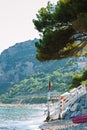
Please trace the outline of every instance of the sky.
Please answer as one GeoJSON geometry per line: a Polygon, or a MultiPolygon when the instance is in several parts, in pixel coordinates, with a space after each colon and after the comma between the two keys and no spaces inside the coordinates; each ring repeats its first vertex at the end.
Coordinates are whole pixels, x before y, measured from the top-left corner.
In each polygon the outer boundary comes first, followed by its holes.
{"type": "MultiPolygon", "coordinates": [[[[35,38],[39,38],[39,33],[35,28],[33,23],[32,22],[33,19],[36,19],[36,13],[38,13],[38,11],[41,7],[45,7],[47,4],[48,0],[0,0],[0,53],[4,50],[17,43],[18,43],[29,40],[33,40],[35,38]]],[[[55,3],[58,1],[56,0],[49,0],[53,3],[55,3]]]]}

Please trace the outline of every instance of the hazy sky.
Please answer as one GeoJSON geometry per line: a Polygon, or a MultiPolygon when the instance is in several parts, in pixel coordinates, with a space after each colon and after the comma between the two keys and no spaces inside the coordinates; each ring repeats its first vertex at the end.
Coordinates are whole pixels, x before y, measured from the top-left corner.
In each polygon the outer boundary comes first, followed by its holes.
{"type": "MultiPolygon", "coordinates": [[[[16,43],[21,42],[32,39],[37,38],[39,38],[39,34],[37,30],[34,29],[34,26],[32,22],[32,18],[33,20],[36,16],[37,11],[42,7],[47,5],[48,0],[0,0],[0,52],[2,52],[2,51],[10,46],[14,45],[16,43]]],[[[53,3],[55,3],[58,1],[56,0],[49,0],[53,3]]]]}

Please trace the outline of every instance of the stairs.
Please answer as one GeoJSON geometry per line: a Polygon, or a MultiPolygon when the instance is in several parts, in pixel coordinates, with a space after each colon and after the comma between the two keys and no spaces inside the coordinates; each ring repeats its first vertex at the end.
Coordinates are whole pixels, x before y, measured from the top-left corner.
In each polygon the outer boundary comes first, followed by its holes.
{"type": "Polygon", "coordinates": [[[78,87],[73,89],[68,92],[65,92],[65,93],[61,95],[58,93],[57,95],[52,92],[49,91],[48,94],[48,110],[50,114],[50,119],[53,120],[51,119],[56,119],[61,118],[62,120],[63,116],[64,115],[68,112],[66,111],[72,110],[70,111],[75,111],[76,107],[77,107],[76,104],[75,104],[78,99],[84,95],[87,94],[87,84],[84,84],[79,86],[78,87]],[[56,108],[54,105],[54,107],[51,105],[50,104],[51,100],[52,102],[54,100],[56,103],[55,102],[56,106],[56,108]]]}

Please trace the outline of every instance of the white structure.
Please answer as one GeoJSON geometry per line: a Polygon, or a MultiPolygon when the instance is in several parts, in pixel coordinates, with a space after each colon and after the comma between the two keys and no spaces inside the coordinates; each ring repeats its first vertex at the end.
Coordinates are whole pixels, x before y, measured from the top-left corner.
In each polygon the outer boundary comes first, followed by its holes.
{"type": "Polygon", "coordinates": [[[87,93],[87,84],[82,84],[84,85],[80,85],[79,87],[73,89],[69,92],[63,93],[65,94],[60,95],[60,93],[56,92],[48,92],[48,117],[47,115],[48,119],[52,119],[57,118],[55,119],[60,118],[62,118],[62,114],[66,112],[68,108],[72,108],[71,107],[77,99],[87,93]],[[54,107],[53,104],[51,104],[51,101],[54,101],[55,103],[54,107]]]}

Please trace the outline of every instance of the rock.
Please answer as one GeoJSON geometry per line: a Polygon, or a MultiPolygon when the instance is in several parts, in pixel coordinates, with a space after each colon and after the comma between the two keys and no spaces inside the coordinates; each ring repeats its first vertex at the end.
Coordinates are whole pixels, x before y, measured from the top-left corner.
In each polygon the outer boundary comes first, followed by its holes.
{"type": "Polygon", "coordinates": [[[75,103],[70,109],[70,111],[76,111],[78,103],[75,103]]]}
{"type": "Polygon", "coordinates": [[[72,113],[70,117],[72,118],[73,117],[81,115],[81,111],[76,111],[72,113]]]}
{"type": "Polygon", "coordinates": [[[87,108],[87,94],[85,97],[85,108],[87,108]]]}
{"type": "Polygon", "coordinates": [[[87,114],[87,109],[82,109],[82,114],[87,114]]]}
{"type": "Polygon", "coordinates": [[[86,99],[82,98],[79,103],[81,107],[82,106],[85,106],[85,100],[86,99]]]}

